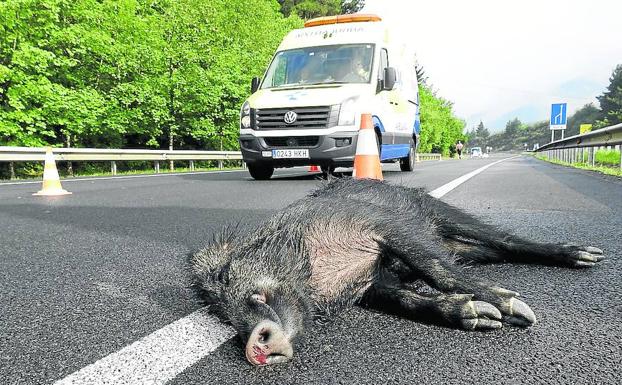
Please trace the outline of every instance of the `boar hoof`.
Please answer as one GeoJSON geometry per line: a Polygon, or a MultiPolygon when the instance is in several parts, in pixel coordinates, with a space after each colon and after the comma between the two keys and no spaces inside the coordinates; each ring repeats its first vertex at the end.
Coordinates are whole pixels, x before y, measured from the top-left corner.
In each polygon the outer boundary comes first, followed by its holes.
{"type": "Polygon", "coordinates": [[[469,330],[475,330],[498,329],[502,327],[501,320],[502,316],[499,310],[489,303],[481,301],[469,301],[467,304],[467,310],[463,313],[464,317],[461,321],[462,328],[469,330]]]}
{"type": "Polygon", "coordinates": [[[603,254],[603,250],[595,247],[587,246],[579,246],[567,244],[568,245],[564,245],[565,251],[564,256],[566,260],[572,267],[581,268],[593,267],[596,263],[602,261],[604,258],[603,254]]]}
{"type": "Polygon", "coordinates": [[[505,319],[508,323],[518,326],[522,326],[526,327],[535,324],[536,320],[536,317],[534,313],[527,304],[523,302],[518,299],[513,297],[509,299],[507,308],[509,309],[505,319]]]}

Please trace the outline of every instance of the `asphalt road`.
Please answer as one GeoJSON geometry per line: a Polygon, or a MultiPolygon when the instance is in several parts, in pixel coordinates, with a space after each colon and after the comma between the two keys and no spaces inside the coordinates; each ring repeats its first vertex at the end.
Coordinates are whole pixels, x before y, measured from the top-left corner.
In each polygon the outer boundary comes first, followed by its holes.
{"type": "MultiPolygon", "coordinates": [[[[539,323],[528,329],[507,327],[493,332],[467,332],[413,322],[355,307],[327,325],[314,327],[302,341],[291,363],[256,369],[246,363],[239,340],[231,339],[175,377],[169,384],[333,384],[424,383],[429,384],[500,383],[618,384],[622,382],[622,234],[622,180],[552,165],[525,156],[492,166],[441,198],[505,229],[539,241],[569,241],[604,248],[607,259],[591,270],[523,265],[494,265],[473,267],[470,272],[518,292],[537,314],[539,323]]],[[[52,198],[32,197],[39,185],[0,185],[0,376],[2,384],[50,384],[199,309],[188,289],[183,261],[186,254],[202,246],[212,233],[227,223],[258,224],[276,211],[319,185],[313,174],[291,170],[279,172],[274,180],[257,182],[242,172],[63,182],[65,188],[73,192],[71,196],[52,198]]],[[[433,189],[499,158],[419,163],[414,173],[400,173],[393,164],[385,168],[385,178],[390,182],[433,189]]]]}

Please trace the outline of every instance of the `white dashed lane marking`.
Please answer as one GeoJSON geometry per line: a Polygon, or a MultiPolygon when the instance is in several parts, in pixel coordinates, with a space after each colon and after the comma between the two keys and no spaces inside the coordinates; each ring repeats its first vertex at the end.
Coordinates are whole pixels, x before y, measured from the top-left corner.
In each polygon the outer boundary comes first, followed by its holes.
{"type": "Polygon", "coordinates": [[[521,156],[519,155],[511,157],[502,159],[498,161],[491,163],[473,171],[458,178],[428,193],[432,196],[436,198],[440,198],[463,183],[492,166],[504,161],[515,158],[521,156]]]}
{"type": "Polygon", "coordinates": [[[232,328],[221,323],[217,318],[208,314],[206,308],[202,308],[181,319],[176,321],[128,346],[93,363],[55,383],[55,385],[77,385],[130,384],[134,385],[145,384],[155,385],[164,384],[205,356],[214,351],[222,344],[234,336],[235,332],[232,328]]]}

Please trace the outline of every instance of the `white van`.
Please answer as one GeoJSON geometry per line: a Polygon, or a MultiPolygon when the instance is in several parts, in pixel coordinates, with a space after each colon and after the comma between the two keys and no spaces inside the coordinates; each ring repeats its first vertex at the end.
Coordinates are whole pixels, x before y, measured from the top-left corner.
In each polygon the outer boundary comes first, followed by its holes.
{"type": "Polygon", "coordinates": [[[383,162],[399,161],[402,171],[413,171],[420,130],[418,89],[413,54],[409,54],[405,48],[392,40],[389,30],[377,15],[354,14],[319,18],[308,21],[303,29],[293,30],[284,38],[262,80],[254,78],[252,84],[252,95],[242,104],[240,120],[240,144],[243,158],[253,179],[270,179],[275,168],[311,165],[319,165],[323,172],[331,172],[336,167],[349,167],[353,165],[361,114],[371,112],[380,147],[380,157],[383,162]]]}

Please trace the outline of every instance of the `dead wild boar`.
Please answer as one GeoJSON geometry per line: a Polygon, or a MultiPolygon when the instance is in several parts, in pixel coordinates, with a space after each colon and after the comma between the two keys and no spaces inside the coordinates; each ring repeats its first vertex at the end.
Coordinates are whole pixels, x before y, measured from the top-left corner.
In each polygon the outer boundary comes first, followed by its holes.
{"type": "Polygon", "coordinates": [[[294,341],[311,321],[331,318],[347,307],[357,304],[411,318],[427,318],[448,326],[470,330],[502,328],[502,322],[525,327],[536,323],[536,317],[528,305],[518,299],[518,293],[472,277],[460,264],[510,262],[563,265],[580,268],[591,267],[603,259],[602,250],[594,247],[565,244],[536,243],[501,231],[458,209],[428,195],[424,190],[395,186],[380,181],[343,178],[325,184],[306,198],[291,204],[249,235],[242,237],[237,230],[226,230],[204,249],[190,257],[193,285],[203,301],[237,330],[245,344],[245,356],[253,366],[286,362],[292,358],[294,341]],[[438,294],[424,293],[412,284],[421,281],[437,290],[438,294]]]}

